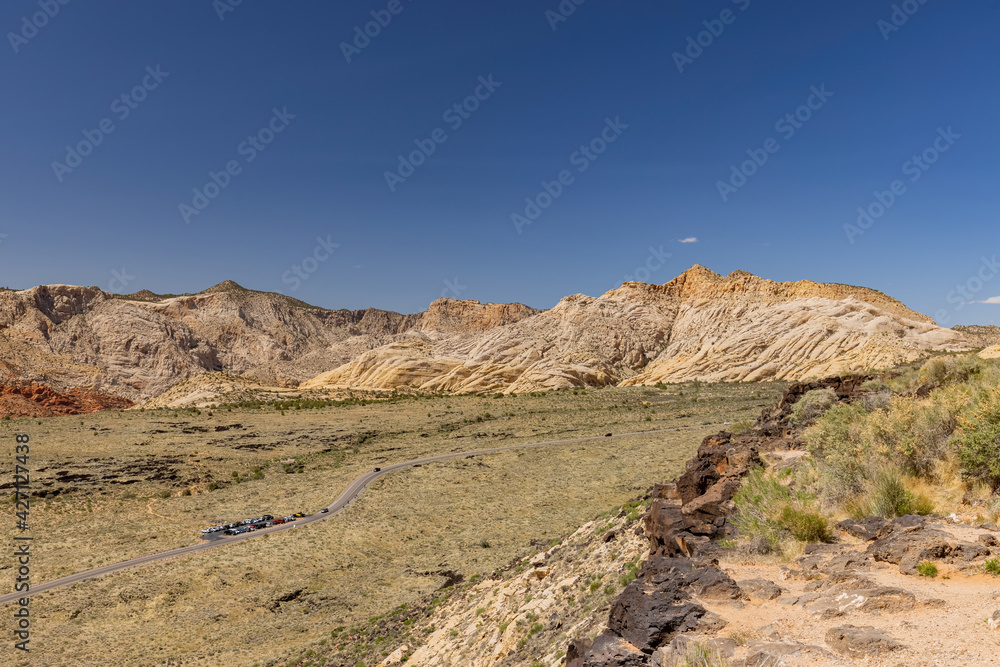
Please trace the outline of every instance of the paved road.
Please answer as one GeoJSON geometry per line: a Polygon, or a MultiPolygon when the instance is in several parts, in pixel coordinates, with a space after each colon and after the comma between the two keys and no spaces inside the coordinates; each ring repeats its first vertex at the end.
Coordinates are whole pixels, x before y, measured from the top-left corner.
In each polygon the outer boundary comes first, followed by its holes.
{"type": "MultiPolygon", "coordinates": [[[[490,454],[512,450],[571,444],[604,439],[646,435],[702,428],[707,425],[636,432],[605,436],[596,436],[531,443],[433,456],[385,466],[378,471],[371,471],[355,479],[328,508],[328,514],[317,513],[291,523],[220,539],[209,540],[193,545],[168,551],[150,554],[125,561],[82,572],[44,583],[31,585],[29,596],[128,568],[236,543],[291,529],[326,519],[343,510],[352,502],[376,479],[390,472],[404,468],[457,458],[490,454]]],[[[23,592],[0,596],[0,604],[5,604],[26,596],[23,592]]]]}

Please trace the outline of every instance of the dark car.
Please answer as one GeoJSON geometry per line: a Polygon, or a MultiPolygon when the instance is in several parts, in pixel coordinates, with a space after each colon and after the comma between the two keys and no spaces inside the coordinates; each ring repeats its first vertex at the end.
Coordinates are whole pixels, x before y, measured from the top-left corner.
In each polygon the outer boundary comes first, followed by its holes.
{"type": "Polygon", "coordinates": [[[381,468],[379,467],[375,467],[374,470],[374,472],[380,472],[381,470],[381,468]]]}
{"type": "Polygon", "coordinates": [[[324,508],[319,512],[322,513],[328,513],[329,511],[329,509],[328,508],[324,508]]]}

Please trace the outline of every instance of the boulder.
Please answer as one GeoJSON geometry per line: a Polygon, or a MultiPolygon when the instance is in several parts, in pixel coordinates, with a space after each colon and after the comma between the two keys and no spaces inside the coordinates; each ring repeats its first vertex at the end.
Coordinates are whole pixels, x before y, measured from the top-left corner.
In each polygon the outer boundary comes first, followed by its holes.
{"type": "Polygon", "coordinates": [[[571,640],[567,648],[565,659],[565,667],[583,667],[587,652],[591,646],[591,640],[584,638],[571,640]]]}
{"type": "Polygon", "coordinates": [[[836,524],[836,528],[853,536],[859,539],[867,541],[872,541],[884,536],[895,528],[892,523],[880,517],[870,517],[857,521],[849,519],[836,524]]]}
{"type": "Polygon", "coordinates": [[[825,642],[837,653],[853,658],[859,658],[867,656],[877,656],[905,648],[903,644],[893,639],[882,631],[872,626],[861,626],[845,625],[829,629],[825,636],[825,642]]]}
{"type": "Polygon", "coordinates": [[[643,586],[639,579],[629,584],[623,592],[614,600],[609,616],[609,628],[643,652],[650,653],[679,633],[692,631],[699,628],[701,618],[708,612],[701,605],[691,602],[679,602],[673,592],[643,586]]]}
{"type": "Polygon", "coordinates": [[[753,579],[736,582],[741,591],[752,598],[766,601],[775,599],[781,596],[782,590],[778,585],[770,581],[762,579],[753,579]]]}
{"type": "Polygon", "coordinates": [[[606,630],[596,638],[583,661],[583,667],[646,667],[648,656],[637,648],[610,630],[606,630]]]}

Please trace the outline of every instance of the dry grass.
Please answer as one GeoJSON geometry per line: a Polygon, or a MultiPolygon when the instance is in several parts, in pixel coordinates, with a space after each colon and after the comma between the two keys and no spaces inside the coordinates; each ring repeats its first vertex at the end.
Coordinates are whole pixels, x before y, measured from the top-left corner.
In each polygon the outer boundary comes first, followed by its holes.
{"type": "MultiPolygon", "coordinates": [[[[196,414],[164,410],[5,422],[0,433],[30,432],[34,489],[60,490],[59,496],[32,504],[33,581],[40,582],[135,556],[197,542],[197,530],[215,519],[235,519],[262,513],[312,512],[331,501],[355,477],[374,466],[428,454],[616,432],[676,428],[678,432],[511,452],[435,464],[392,474],[378,481],[346,512],[321,523],[160,564],[141,567],[40,595],[33,601],[32,665],[250,665],[279,659],[294,648],[433,592],[451,571],[467,576],[488,573],[566,534],[600,512],[639,494],[652,483],[675,476],[705,434],[719,430],[721,422],[752,417],[784,387],[767,385],[700,385],[695,402],[691,387],[608,389],[497,398],[462,396],[297,411],[245,410],[196,414]],[[292,456],[301,472],[286,473],[281,462],[292,456]],[[231,483],[233,471],[246,480],[259,467],[263,478],[231,483]],[[212,480],[225,486],[209,493],[212,480]]],[[[3,558],[0,577],[10,582],[11,558],[3,558]]]]}

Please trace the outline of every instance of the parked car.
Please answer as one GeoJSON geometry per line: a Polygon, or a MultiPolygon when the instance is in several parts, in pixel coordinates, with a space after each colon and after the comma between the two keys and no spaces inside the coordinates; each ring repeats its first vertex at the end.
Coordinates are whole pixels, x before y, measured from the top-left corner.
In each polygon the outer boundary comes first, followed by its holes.
{"type": "Polygon", "coordinates": [[[285,519],[281,518],[277,519],[274,519],[273,523],[276,524],[283,524],[285,523],[285,519]]]}
{"type": "Polygon", "coordinates": [[[296,518],[303,518],[306,516],[305,514],[300,512],[301,513],[295,513],[293,516],[296,518]]]}

